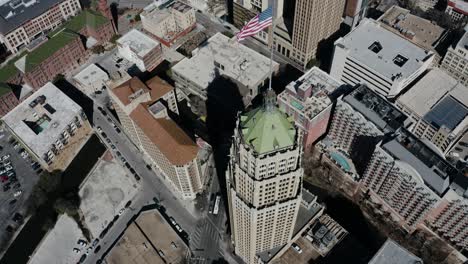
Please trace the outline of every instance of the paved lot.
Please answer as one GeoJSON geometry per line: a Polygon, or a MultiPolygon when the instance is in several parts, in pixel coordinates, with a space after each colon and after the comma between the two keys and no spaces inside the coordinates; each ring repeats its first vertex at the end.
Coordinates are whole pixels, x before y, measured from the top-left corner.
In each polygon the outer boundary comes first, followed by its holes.
{"type": "Polygon", "coordinates": [[[0,195],[0,245],[10,239],[13,234],[6,231],[7,226],[11,225],[15,229],[19,229],[19,224],[14,222],[12,218],[15,212],[19,212],[24,216],[26,209],[26,202],[30,194],[33,187],[38,181],[39,177],[35,171],[31,167],[31,158],[23,159],[19,153],[19,151],[22,147],[14,149],[13,145],[9,143],[10,134],[5,129],[0,135],[4,135],[0,139],[0,145],[3,149],[0,153],[0,157],[7,154],[11,155],[10,156],[9,160],[17,177],[18,183],[10,182],[10,189],[5,192],[3,188],[7,182],[1,184],[0,195]],[[18,190],[22,190],[22,194],[17,197],[14,197],[14,193],[18,190]],[[21,186],[14,188],[17,183],[21,186]]]}
{"type": "Polygon", "coordinates": [[[86,224],[92,235],[96,239],[100,234],[114,218],[125,205],[129,201],[137,194],[141,186],[136,181],[112,156],[109,151],[107,152],[89,175],[85,182],[81,187],[79,193],[81,200],[80,208],[84,215],[86,224]]]}

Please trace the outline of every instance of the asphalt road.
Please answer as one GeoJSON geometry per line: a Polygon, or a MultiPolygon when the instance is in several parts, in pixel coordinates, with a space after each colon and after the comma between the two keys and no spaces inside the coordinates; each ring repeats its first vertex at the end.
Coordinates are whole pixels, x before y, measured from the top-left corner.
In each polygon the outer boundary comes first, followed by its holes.
{"type": "MultiPolygon", "coordinates": [[[[193,232],[195,227],[193,223],[197,223],[197,218],[190,213],[185,207],[183,203],[173,194],[161,176],[157,176],[155,172],[148,169],[142,155],[139,151],[129,140],[123,132],[117,133],[112,124],[108,119],[110,117],[113,122],[120,126],[118,122],[108,113],[105,117],[97,108],[97,106],[105,107],[102,103],[107,102],[106,93],[104,93],[95,99],[95,112],[94,117],[95,127],[100,126],[107,136],[116,147],[114,153],[118,150],[130,165],[137,173],[141,178],[140,183],[143,187],[141,192],[134,198],[130,207],[122,214],[102,240],[100,241],[101,249],[97,254],[90,254],[84,263],[95,263],[103,255],[125,230],[130,220],[144,205],[153,203],[152,197],[158,198],[166,209],[166,213],[174,218],[179,225],[189,234],[193,232]]],[[[109,144],[104,140],[105,144],[109,147],[109,144]]]]}

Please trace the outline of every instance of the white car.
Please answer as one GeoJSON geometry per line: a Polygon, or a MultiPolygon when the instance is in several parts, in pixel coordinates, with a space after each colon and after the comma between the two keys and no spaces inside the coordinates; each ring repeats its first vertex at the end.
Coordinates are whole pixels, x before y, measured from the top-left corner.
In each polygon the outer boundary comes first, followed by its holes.
{"type": "Polygon", "coordinates": [[[11,157],[9,156],[11,155],[7,154],[1,157],[2,162],[3,161],[7,160],[7,159],[11,157]]]}
{"type": "Polygon", "coordinates": [[[14,197],[17,197],[21,195],[22,194],[22,190],[20,190],[14,193],[14,197]]]}
{"type": "Polygon", "coordinates": [[[77,248],[73,248],[73,252],[77,254],[81,252],[81,250],[77,248]]]}
{"type": "Polygon", "coordinates": [[[102,132],[102,128],[99,126],[98,125],[97,130],[100,134],[102,132]]]}
{"type": "Polygon", "coordinates": [[[293,243],[291,247],[300,254],[302,253],[302,249],[295,243],[293,243]]]}
{"type": "Polygon", "coordinates": [[[9,171],[13,169],[14,168],[10,165],[6,165],[5,168],[6,171],[9,171]]]}
{"type": "Polygon", "coordinates": [[[119,212],[118,214],[119,216],[122,215],[125,210],[125,208],[122,208],[119,212]]]}

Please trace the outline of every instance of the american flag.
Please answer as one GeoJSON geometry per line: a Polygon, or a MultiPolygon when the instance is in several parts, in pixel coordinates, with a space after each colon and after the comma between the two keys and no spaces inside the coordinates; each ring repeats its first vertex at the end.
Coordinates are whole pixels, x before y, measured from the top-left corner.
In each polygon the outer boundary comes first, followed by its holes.
{"type": "Polygon", "coordinates": [[[259,32],[271,25],[272,25],[272,8],[270,7],[264,11],[253,18],[237,33],[237,41],[241,41],[250,36],[256,35],[259,32]]]}

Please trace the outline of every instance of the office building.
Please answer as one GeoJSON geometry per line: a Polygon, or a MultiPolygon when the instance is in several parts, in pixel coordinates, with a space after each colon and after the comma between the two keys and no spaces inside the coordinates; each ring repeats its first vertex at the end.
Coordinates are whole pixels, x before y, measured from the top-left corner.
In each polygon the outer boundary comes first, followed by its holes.
{"type": "Polygon", "coordinates": [[[140,14],[143,28],[146,31],[152,36],[166,46],[170,46],[180,38],[184,36],[196,27],[195,9],[180,1],[176,1],[163,8],[161,7],[155,7],[149,10],[145,10],[140,14]]]}
{"type": "Polygon", "coordinates": [[[407,117],[386,100],[364,85],[359,85],[351,93],[342,96],[338,98],[335,108],[327,137],[332,141],[335,148],[343,150],[349,154],[357,137],[362,136],[375,137],[394,132],[400,127],[406,125],[407,117]]]}
{"type": "Polygon", "coordinates": [[[416,256],[391,239],[387,239],[386,241],[379,250],[367,264],[397,264],[395,263],[402,264],[423,264],[422,259],[416,256]]]}
{"type": "MultiPolygon", "coordinates": [[[[175,65],[172,69],[174,79],[176,82],[176,88],[179,89],[187,95],[195,95],[206,101],[207,97],[207,89],[210,83],[218,76],[222,75],[231,79],[238,85],[240,94],[244,100],[244,104],[248,105],[253,98],[259,93],[261,87],[267,84],[270,76],[270,59],[243,45],[232,41],[221,33],[217,33],[208,40],[205,45],[193,51],[191,58],[185,58],[175,65]]],[[[272,69],[274,74],[279,68],[279,63],[273,62],[272,69]]]]}
{"type": "Polygon", "coordinates": [[[132,141],[138,147],[169,182],[175,191],[181,195],[183,199],[194,199],[197,193],[202,192],[203,181],[198,154],[198,147],[192,139],[173,121],[169,117],[167,111],[178,113],[174,88],[156,76],[145,83],[136,77],[133,78],[110,90],[110,95],[115,109],[125,131],[132,141]]]}
{"type": "Polygon", "coordinates": [[[264,105],[240,115],[234,133],[234,141],[231,148],[231,156],[226,177],[227,181],[229,211],[232,234],[232,240],[236,253],[247,263],[257,263],[257,254],[269,251],[287,244],[292,237],[301,200],[301,191],[303,170],[301,166],[302,146],[302,134],[287,117],[276,107],[276,95],[270,90],[266,95],[264,105]]]}
{"type": "Polygon", "coordinates": [[[361,190],[364,191],[370,190],[371,195],[378,197],[381,201],[387,205],[387,209],[399,218],[399,223],[408,231],[413,231],[416,227],[426,216],[439,200],[439,195],[446,191],[449,185],[449,174],[452,173],[450,166],[446,167],[447,163],[440,157],[410,133],[404,130],[399,130],[397,135],[388,140],[385,139],[378,143],[363,174],[363,179],[361,183],[361,190]]]}
{"type": "Polygon", "coordinates": [[[314,67],[297,80],[290,83],[282,93],[278,95],[278,104],[280,109],[295,120],[296,125],[304,132],[304,143],[305,149],[309,147],[326,132],[331,114],[333,104],[328,95],[334,91],[343,84],[316,67],[314,67]]]}
{"type": "Polygon", "coordinates": [[[367,0],[347,0],[345,9],[344,14],[344,23],[351,27],[351,29],[355,27],[366,15],[368,7],[369,1],[367,0]]]}
{"type": "Polygon", "coordinates": [[[92,133],[90,125],[81,107],[68,97],[50,82],[49,82],[25,100],[2,118],[7,128],[13,135],[23,146],[29,154],[43,166],[50,171],[58,169],[64,170],[76,155],[92,133]]]}
{"type": "Polygon", "coordinates": [[[388,98],[394,98],[405,88],[426,70],[431,64],[434,58],[434,54],[428,50],[422,48],[386,29],[379,23],[373,20],[365,19],[358,26],[344,37],[338,39],[335,43],[334,55],[330,73],[331,76],[348,84],[353,85],[360,83],[364,83],[379,94],[388,98]]]}
{"type": "MultiPolygon", "coordinates": [[[[319,42],[329,37],[338,30],[342,21],[342,16],[345,9],[345,1],[341,0],[307,0],[285,1],[278,0],[276,3],[277,7],[274,9],[275,31],[273,35],[273,42],[275,50],[289,58],[305,68],[308,62],[315,58],[319,42]]],[[[234,1],[234,25],[240,28],[248,21],[258,13],[267,9],[270,1],[247,0],[249,1],[234,1]]],[[[265,43],[269,43],[269,38],[266,30],[257,34],[256,38],[265,43]]]]}
{"type": "Polygon", "coordinates": [[[468,16],[468,2],[465,0],[448,0],[447,2],[447,6],[445,12],[451,17],[453,21],[458,21],[464,19],[468,16]]]}
{"type": "Polygon", "coordinates": [[[15,65],[22,74],[25,82],[35,89],[37,89],[53,79],[59,74],[63,74],[76,68],[86,61],[88,54],[79,34],[69,30],[64,29],[56,33],[47,41],[32,51],[28,53],[15,62],[15,65]]]}
{"type": "Polygon", "coordinates": [[[467,230],[468,224],[468,199],[457,194],[456,192],[449,190],[444,196],[439,204],[430,214],[426,220],[429,223],[428,226],[442,237],[447,240],[458,249],[468,249],[468,234],[467,230]]]}
{"type": "Polygon", "coordinates": [[[133,29],[127,33],[117,40],[117,44],[119,53],[122,57],[136,64],[136,65],[140,71],[151,71],[157,67],[163,60],[162,49],[161,44],[157,41],[151,38],[145,34],[135,29],[133,29]]]}
{"type": "Polygon", "coordinates": [[[0,31],[0,40],[11,53],[16,53],[21,49],[42,36],[49,31],[55,29],[71,17],[79,13],[81,9],[79,0],[51,0],[37,1],[39,0],[27,1],[23,0],[21,1],[11,0],[9,1],[3,1],[0,5],[0,18],[1,22],[0,31]]]}
{"type": "Polygon", "coordinates": [[[440,67],[449,73],[453,77],[468,87],[468,26],[465,27],[465,32],[463,36],[455,46],[455,47],[451,46],[449,47],[440,67]]]}
{"type": "Polygon", "coordinates": [[[76,88],[77,88],[85,94],[90,96],[99,91],[106,88],[106,84],[109,80],[109,75],[103,70],[95,64],[91,64],[85,68],[73,77],[74,84],[76,88]]]}
{"type": "Polygon", "coordinates": [[[410,10],[394,5],[383,14],[377,21],[381,23],[382,27],[410,41],[416,45],[426,50],[429,50],[435,54],[435,57],[432,64],[437,67],[441,59],[441,54],[435,49],[446,39],[448,31],[431,21],[412,14],[411,15],[410,10]]]}
{"type": "Polygon", "coordinates": [[[453,143],[459,140],[465,134],[468,127],[468,88],[438,68],[434,68],[425,75],[412,87],[397,99],[396,106],[411,118],[413,124],[410,129],[415,135],[422,139],[428,140],[438,148],[441,153],[447,153],[453,143]]]}
{"type": "MultiPolygon", "coordinates": [[[[274,46],[277,51],[290,58],[297,63],[305,67],[311,59],[315,59],[319,43],[326,39],[339,30],[342,20],[342,16],[345,6],[345,1],[339,0],[296,0],[294,10],[293,17],[289,17],[285,14],[278,22],[274,34],[274,46]],[[292,23],[292,27],[287,25],[292,23]]],[[[290,6],[292,3],[288,3],[290,6]]]]}

